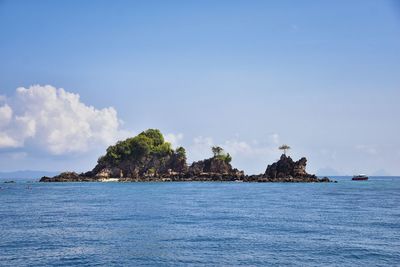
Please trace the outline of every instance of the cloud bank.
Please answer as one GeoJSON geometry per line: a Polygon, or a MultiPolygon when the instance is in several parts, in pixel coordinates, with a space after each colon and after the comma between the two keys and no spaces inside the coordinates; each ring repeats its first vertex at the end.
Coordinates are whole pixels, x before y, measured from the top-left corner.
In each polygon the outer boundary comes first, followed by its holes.
{"type": "Polygon", "coordinates": [[[176,148],[180,146],[183,138],[183,134],[181,133],[176,134],[172,133],[167,133],[169,134],[164,135],[164,137],[166,141],[171,143],[172,147],[176,148]]]}
{"type": "Polygon", "coordinates": [[[210,157],[212,155],[211,151],[211,147],[215,145],[219,145],[227,152],[234,156],[234,159],[239,158],[254,158],[267,157],[273,155],[277,153],[277,147],[280,141],[279,135],[275,133],[267,135],[266,140],[261,141],[255,140],[250,141],[241,140],[237,138],[229,139],[222,143],[216,144],[213,139],[214,138],[199,136],[194,138],[191,146],[189,146],[189,156],[191,160],[197,160],[210,157]]]}
{"type": "Polygon", "coordinates": [[[115,142],[121,133],[119,129],[120,124],[116,110],[112,107],[97,109],[82,102],[79,95],[68,92],[61,88],[58,89],[49,85],[44,86],[37,85],[27,88],[21,87],[16,89],[15,95],[9,98],[4,96],[0,96],[0,149],[6,149],[19,148],[29,146],[34,146],[54,155],[59,155],[78,152],[84,152],[97,145],[107,145],[115,142]]]}

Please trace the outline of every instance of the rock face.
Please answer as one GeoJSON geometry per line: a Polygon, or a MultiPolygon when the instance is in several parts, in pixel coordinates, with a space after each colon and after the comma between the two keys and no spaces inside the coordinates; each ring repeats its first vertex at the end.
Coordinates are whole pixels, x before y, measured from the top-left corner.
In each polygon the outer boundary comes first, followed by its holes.
{"type": "Polygon", "coordinates": [[[306,171],[307,158],[306,160],[305,156],[298,161],[294,162],[291,158],[292,157],[288,157],[284,154],[282,154],[279,161],[272,164],[273,165],[268,165],[264,175],[265,178],[270,178],[274,179],[275,178],[298,177],[305,177],[310,176],[306,171]]]}
{"type": "Polygon", "coordinates": [[[251,180],[261,182],[331,182],[327,177],[320,179],[316,176],[312,174],[307,174],[306,169],[307,159],[304,157],[297,161],[296,162],[291,159],[291,157],[288,157],[284,154],[282,154],[279,160],[271,165],[268,165],[266,170],[264,174],[259,176],[249,176],[248,178],[251,180]]]}
{"type": "Polygon", "coordinates": [[[90,177],[85,177],[84,174],[78,174],[75,172],[65,172],[53,177],[49,177],[45,176],[40,179],[40,182],[83,182],[94,181],[94,179],[90,177]]]}
{"type": "Polygon", "coordinates": [[[195,162],[190,166],[186,175],[187,177],[191,177],[193,179],[203,180],[222,181],[230,181],[239,180],[244,178],[244,172],[232,167],[230,163],[216,157],[211,158],[195,162]]]}
{"type": "Polygon", "coordinates": [[[160,157],[150,155],[145,157],[140,158],[140,160],[133,160],[127,159],[118,163],[108,162],[99,162],[92,171],[86,174],[99,178],[97,179],[112,178],[120,178],[125,180],[134,179],[139,179],[144,177],[149,178],[154,177],[154,178],[167,176],[178,173],[181,174],[186,173],[188,169],[186,162],[186,158],[182,158],[174,152],[173,154],[160,157]]]}
{"type": "Polygon", "coordinates": [[[119,181],[126,182],[170,181],[232,181],[255,182],[333,182],[326,177],[319,179],[316,175],[306,173],[306,167],[307,159],[303,157],[299,160],[295,162],[289,157],[282,155],[280,160],[268,166],[264,174],[247,176],[244,172],[232,167],[230,163],[216,157],[194,162],[188,167],[182,162],[177,165],[182,168],[177,168],[179,172],[170,169],[165,172],[143,173],[138,172],[133,176],[129,177],[123,176],[123,170],[119,168],[99,168],[100,170],[96,172],[95,170],[86,173],[78,174],[74,172],[66,172],[54,177],[42,177],[41,182],[78,182],[99,181],[109,178],[119,178],[119,181]]]}

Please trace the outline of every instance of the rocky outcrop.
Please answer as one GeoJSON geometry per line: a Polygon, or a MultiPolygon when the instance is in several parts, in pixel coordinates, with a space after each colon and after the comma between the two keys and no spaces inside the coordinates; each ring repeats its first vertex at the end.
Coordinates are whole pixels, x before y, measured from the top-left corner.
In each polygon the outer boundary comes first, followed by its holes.
{"type": "Polygon", "coordinates": [[[160,181],[226,181],[243,180],[245,176],[243,171],[233,168],[231,164],[219,158],[214,157],[212,158],[195,162],[189,167],[180,159],[174,159],[172,165],[175,169],[160,170],[153,170],[144,172],[138,168],[128,169],[130,170],[125,173],[129,175],[124,175],[124,171],[128,170],[117,167],[112,168],[110,167],[98,168],[98,166],[92,171],[86,173],[78,174],[74,172],[66,172],[54,177],[42,177],[40,181],[43,182],[74,182],[97,181],[102,181],[106,179],[117,178],[122,182],[137,182],[160,181]]]}
{"type": "Polygon", "coordinates": [[[307,159],[304,157],[297,161],[296,162],[291,159],[291,157],[288,157],[284,154],[282,154],[279,160],[271,165],[268,165],[266,170],[263,175],[253,176],[248,176],[247,179],[248,181],[267,182],[331,182],[327,177],[320,179],[315,175],[306,173],[306,169],[307,159]]]}
{"type": "Polygon", "coordinates": [[[75,172],[65,172],[53,177],[49,177],[45,176],[40,179],[40,182],[85,182],[96,181],[95,177],[88,177],[84,175],[86,174],[79,174],[75,172]]]}
{"type": "Polygon", "coordinates": [[[162,177],[167,176],[172,173],[186,173],[188,169],[185,158],[180,157],[174,153],[174,154],[165,156],[161,158],[150,155],[142,158],[139,160],[132,160],[128,159],[117,163],[110,162],[104,163],[99,163],[90,173],[94,176],[98,178],[124,178],[125,180],[129,178],[136,179],[143,177],[162,177]]]}
{"type": "Polygon", "coordinates": [[[263,176],[266,178],[274,178],[297,177],[306,177],[311,175],[306,172],[306,169],[307,159],[304,157],[299,160],[295,162],[290,158],[292,157],[288,157],[284,154],[282,154],[279,161],[267,166],[267,168],[263,176]]]}
{"type": "Polygon", "coordinates": [[[102,181],[113,178],[117,178],[122,182],[177,181],[232,181],[257,182],[331,182],[328,177],[320,178],[306,172],[306,158],[302,158],[296,162],[286,155],[282,155],[280,160],[268,166],[264,174],[246,176],[244,172],[232,167],[230,163],[216,157],[203,160],[192,163],[189,167],[184,167],[187,165],[181,165],[180,173],[170,169],[162,173],[144,173],[140,175],[138,171],[134,176],[129,177],[123,176],[122,169],[116,168],[109,168],[101,169],[97,173],[92,171],[86,173],[78,174],[74,172],[66,172],[54,177],[42,177],[41,182],[79,182],[102,181]]]}
{"type": "Polygon", "coordinates": [[[188,177],[195,179],[201,180],[203,181],[208,179],[215,181],[229,181],[240,180],[244,178],[244,172],[232,167],[230,163],[224,160],[217,157],[211,158],[195,162],[190,166],[186,175],[188,177]]]}
{"type": "Polygon", "coordinates": [[[328,178],[320,179],[306,172],[306,158],[302,158],[295,162],[289,157],[282,155],[279,161],[268,166],[264,174],[248,176],[245,175],[244,172],[232,167],[231,162],[232,158],[229,153],[225,153],[221,147],[213,147],[212,150],[214,156],[208,159],[197,161],[188,166],[186,162],[186,151],[182,146],[172,150],[171,144],[165,141],[163,136],[159,130],[155,129],[149,129],[136,136],[116,143],[116,144],[108,147],[105,155],[99,158],[97,164],[92,170],[85,173],[78,174],[74,172],[65,172],[53,177],[42,177],[40,182],[76,182],[99,181],[146,182],[147,181],[235,181],[258,182],[329,182],[328,178]]]}

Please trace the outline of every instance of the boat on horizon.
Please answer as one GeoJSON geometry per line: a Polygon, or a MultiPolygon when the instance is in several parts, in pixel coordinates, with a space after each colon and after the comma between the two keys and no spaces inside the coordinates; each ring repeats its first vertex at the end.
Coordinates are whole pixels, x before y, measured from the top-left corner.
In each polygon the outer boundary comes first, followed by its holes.
{"type": "Polygon", "coordinates": [[[352,177],[352,181],[353,180],[357,181],[368,180],[368,176],[364,174],[360,174],[359,175],[355,175],[352,177]]]}

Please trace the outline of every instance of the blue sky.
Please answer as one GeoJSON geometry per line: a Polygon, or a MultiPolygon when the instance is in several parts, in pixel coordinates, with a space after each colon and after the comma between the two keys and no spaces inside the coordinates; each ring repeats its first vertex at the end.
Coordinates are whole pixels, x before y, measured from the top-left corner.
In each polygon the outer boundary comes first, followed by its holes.
{"type": "Polygon", "coordinates": [[[290,153],[294,158],[308,156],[310,171],[326,174],[348,174],[359,173],[400,175],[400,106],[400,5],[393,1],[0,1],[0,132],[0,171],[23,169],[60,170],[70,169],[89,170],[107,146],[116,140],[152,127],[161,129],[173,143],[186,146],[190,160],[197,160],[209,155],[209,146],[217,143],[233,154],[233,164],[249,173],[263,172],[267,164],[279,157],[278,144],[287,143],[293,148],[290,153]],[[68,107],[71,98],[44,85],[80,95],[81,108],[76,109],[68,107]],[[90,130],[83,135],[67,124],[75,121],[80,125],[89,125],[90,130]],[[15,91],[22,86],[28,91],[15,91]],[[113,109],[98,113],[109,106],[113,109]],[[104,126],[98,126],[97,116],[104,126]],[[24,118],[23,128],[19,116],[24,118]],[[58,137],[56,144],[50,139],[58,137]]]}

